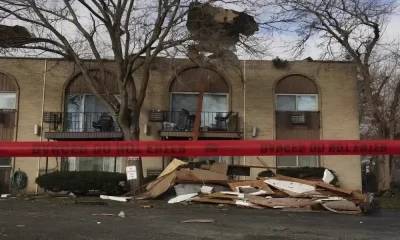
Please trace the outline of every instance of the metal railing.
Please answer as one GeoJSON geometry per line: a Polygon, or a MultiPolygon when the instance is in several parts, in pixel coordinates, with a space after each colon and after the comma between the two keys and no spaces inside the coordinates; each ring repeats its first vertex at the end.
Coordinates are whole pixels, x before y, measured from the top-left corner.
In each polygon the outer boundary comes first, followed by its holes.
{"type": "Polygon", "coordinates": [[[44,122],[48,123],[49,127],[49,131],[54,132],[54,131],[63,132],[117,132],[121,131],[121,130],[114,115],[110,113],[104,112],[47,112],[44,116],[44,122]]]}
{"type": "MultiPolygon", "coordinates": [[[[238,113],[234,112],[201,112],[200,126],[200,130],[204,131],[227,132],[233,132],[238,130],[238,113]]],[[[182,111],[164,111],[163,117],[162,130],[165,131],[193,131],[196,117],[196,112],[182,111]]]]}

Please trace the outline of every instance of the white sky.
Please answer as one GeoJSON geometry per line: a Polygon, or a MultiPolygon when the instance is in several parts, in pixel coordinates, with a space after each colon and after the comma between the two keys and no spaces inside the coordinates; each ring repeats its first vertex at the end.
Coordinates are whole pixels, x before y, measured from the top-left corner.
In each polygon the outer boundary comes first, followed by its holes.
{"type": "MultiPolygon", "coordinates": [[[[296,36],[291,33],[282,33],[280,34],[276,34],[262,42],[263,44],[268,46],[267,56],[263,56],[264,59],[270,59],[274,58],[278,56],[281,58],[293,60],[293,56],[291,52],[287,52],[288,49],[287,44],[289,42],[295,40],[296,36]]],[[[382,39],[384,42],[388,42],[399,39],[400,33],[400,28],[396,26],[400,21],[400,16],[393,16],[387,26],[386,30],[383,35],[382,39]]],[[[302,56],[300,56],[300,60],[310,56],[314,59],[319,59],[322,53],[323,49],[320,49],[317,47],[318,43],[318,39],[315,38],[308,42],[308,46],[306,50],[302,56]]],[[[243,6],[239,6],[231,4],[223,4],[225,8],[241,11],[245,10],[243,6]]],[[[240,49],[237,53],[240,59],[254,59],[254,56],[244,53],[240,49]]],[[[68,29],[68,27],[64,25],[63,32],[64,35],[75,35],[72,31],[68,29]]],[[[24,25],[24,24],[14,22],[11,24],[19,24],[24,25]]]]}

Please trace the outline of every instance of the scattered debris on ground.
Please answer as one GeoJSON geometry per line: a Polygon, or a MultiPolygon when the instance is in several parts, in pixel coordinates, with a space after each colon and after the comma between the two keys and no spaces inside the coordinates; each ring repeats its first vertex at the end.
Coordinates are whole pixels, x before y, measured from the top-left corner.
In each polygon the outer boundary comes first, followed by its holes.
{"type": "Polygon", "coordinates": [[[108,214],[103,213],[99,214],[91,214],[94,216],[116,216],[113,214],[108,214]]]}
{"type": "MultiPolygon", "coordinates": [[[[254,180],[229,180],[228,171],[228,164],[222,163],[213,163],[211,166],[208,162],[200,163],[186,163],[175,158],[158,177],[156,180],[148,183],[145,187],[146,191],[135,197],[138,200],[166,198],[167,193],[171,192],[171,189],[175,191],[176,196],[168,198],[168,203],[173,204],[179,203],[187,205],[187,202],[216,204],[220,206],[232,205],[233,206],[257,209],[264,209],[268,208],[273,209],[313,212],[328,211],[340,214],[359,214],[363,213],[372,206],[372,195],[364,194],[358,191],[353,191],[341,188],[330,184],[333,179],[333,174],[328,170],[325,171],[322,179],[318,180],[312,180],[289,177],[278,174],[271,173],[266,177],[259,177],[254,180]]],[[[102,199],[106,199],[120,201],[129,201],[131,197],[121,197],[101,196],[102,199]]]]}
{"type": "Polygon", "coordinates": [[[216,222],[212,219],[193,219],[189,220],[181,221],[181,223],[212,223],[216,222]]]}

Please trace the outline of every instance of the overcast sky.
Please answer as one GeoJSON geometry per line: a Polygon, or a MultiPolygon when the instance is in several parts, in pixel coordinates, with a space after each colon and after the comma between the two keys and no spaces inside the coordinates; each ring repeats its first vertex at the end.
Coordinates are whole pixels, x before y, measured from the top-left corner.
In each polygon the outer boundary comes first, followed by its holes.
{"type": "MultiPolygon", "coordinates": [[[[293,52],[287,52],[288,48],[287,43],[292,41],[296,39],[296,35],[293,33],[286,32],[284,33],[276,34],[272,36],[268,36],[262,43],[268,46],[267,55],[262,58],[271,59],[277,57],[293,60],[293,52]]],[[[399,39],[400,33],[400,28],[398,27],[400,20],[400,16],[392,16],[389,23],[388,23],[382,38],[383,42],[389,42],[393,40],[399,39]]],[[[308,46],[306,50],[303,55],[298,58],[303,59],[310,56],[314,59],[320,58],[323,49],[320,49],[317,47],[319,39],[315,38],[308,42],[308,46]]],[[[240,6],[232,4],[223,4],[225,8],[236,10],[238,11],[249,10],[244,8],[247,6],[240,6]]],[[[62,32],[65,36],[73,36],[74,34],[73,30],[63,23],[62,32]]],[[[239,50],[237,53],[240,59],[252,59],[255,57],[239,50]]],[[[9,25],[18,24],[25,25],[18,22],[10,22],[9,25]]],[[[258,34],[259,36],[263,36],[262,29],[258,34]]],[[[257,11],[257,9],[250,9],[250,12],[257,11]]],[[[83,11],[81,16],[87,15],[83,11]]]]}

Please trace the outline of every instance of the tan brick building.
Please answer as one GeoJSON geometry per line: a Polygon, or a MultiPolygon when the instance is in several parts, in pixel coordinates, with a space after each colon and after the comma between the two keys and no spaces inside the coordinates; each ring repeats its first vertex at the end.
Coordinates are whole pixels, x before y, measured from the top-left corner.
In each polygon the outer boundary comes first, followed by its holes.
{"type": "MultiPolygon", "coordinates": [[[[241,61],[238,67],[220,64],[217,69],[200,69],[190,65],[190,61],[181,59],[175,60],[160,58],[152,68],[151,77],[141,116],[141,139],[148,140],[189,139],[192,135],[193,115],[195,111],[199,89],[199,80],[202,75],[206,81],[201,126],[200,139],[359,139],[358,102],[356,83],[356,68],[353,64],[341,62],[303,61],[290,62],[289,66],[283,69],[275,67],[272,61],[241,61]]],[[[121,139],[122,133],[110,117],[107,127],[98,123],[102,114],[108,112],[94,97],[86,87],[77,67],[73,63],[57,59],[0,58],[0,141],[44,141],[121,139]],[[37,126],[41,126],[39,133],[34,131],[37,126]]],[[[19,169],[28,175],[27,193],[34,193],[38,190],[34,182],[36,177],[46,171],[63,170],[81,170],[124,171],[123,161],[118,158],[104,158],[100,159],[80,158],[59,159],[53,158],[14,158],[0,159],[0,191],[7,191],[10,173],[19,169]]],[[[271,167],[321,166],[329,168],[336,172],[343,187],[354,189],[361,189],[361,179],[360,156],[324,156],[294,157],[260,157],[271,167]]],[[[168,164],[169,158],[144,158],[143,165],[145,175],[159,171],[168,164]]],[[[218,161],[224,161],[250,165],[261,165],[255,157],[214,157],[218,161]]],[[[106,84],[112,93],[118,95],[116,84],[113,80],[113,61],[107,62],[108,75],[106,84]]],[[[250,178],[255,178],[261,168],[252,168],[250,178]]],[[[96,65],[88,60],[87,65],[95,71],[96,65]]]]}

